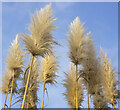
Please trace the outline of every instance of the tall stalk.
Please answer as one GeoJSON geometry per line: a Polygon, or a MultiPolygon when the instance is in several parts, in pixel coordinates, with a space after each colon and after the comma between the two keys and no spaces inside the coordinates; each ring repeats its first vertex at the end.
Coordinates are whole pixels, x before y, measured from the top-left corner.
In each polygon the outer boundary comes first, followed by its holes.
{"type": "Polygon", "coordinates": [[[29,93],[28,91],[27,98],[27,110],[28,110],[28,106],[29,98],[29,93]]]}
{"type": "Polygon", "coordinates": [[[90,110],[89,105],[89,93],[87,93],[88,103],[88,110],[90,110]]]}
{"type": "Polygon", "coordinates": [[[25,89],[23,101],[22,106],[22,110],[23,110],[24,105],[26,96],[28,85],[30,77],[30,75],[33,63],[34,59],[34,56],[32,56],[31,64],[30,67],[28,75],[27,81],[25,89]]]}
{"type": "Polygon", "coordinates": [[[45,80],[44,82],[43,93],[42,104],[42,110],[43,110],[44,100],[45,88],[45,80]]]}
{"type": "Polygon", "coordinates": [[[114,102],[113,103],[114,110],[116,110],[114,102]]]}
{"type": "Polygon", "coordinates": [[[15,72],[13,70],[13,76],[11,88],[10,100],[9,105],[9,110],[10,110],[12,97],[13,87],[14,80],[14,76],[15,72]]]}
{"type": "Polygon", "coordinates": [[[7,91],[5,100],[4,105],[4,110],[5,110],[6,101],[7,101],[8,92],[7,91]]]}
{"type": "Polygon", "coordinates": [[[78,68],[76,63],[76,109],[77,110],[78,110],[78,79],[77,78],[78,78],[77,74],[77,70],[78,68]]]}
{"type": "Polygon", "coordinates": [[[89,94],[88,83],[88,74],[87,77],[87,90],[88,88],[87,92],[88,104],[88,110],[90,110],[89,105],[89,94]]]}

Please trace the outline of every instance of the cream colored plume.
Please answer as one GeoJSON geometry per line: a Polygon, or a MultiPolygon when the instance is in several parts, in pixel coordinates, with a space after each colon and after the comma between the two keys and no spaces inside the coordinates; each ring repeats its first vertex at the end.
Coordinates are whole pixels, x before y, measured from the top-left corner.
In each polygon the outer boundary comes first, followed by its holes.
{"type": "MultiPolygon", "coordinates": [[[[11,89],[12,78],[11,74],[12,76],[13,72],[14,71],[9,70],[5,71],[5,73],[3,77],[2,78],[2,86],[1,90],[2,88],[2,93],[7,94],[5,93],[10,93],[11,89]]],[[[13,93],[17,93],[16,87],[17,88],[16,80],[14,80],[13,89],[13,93]]]]}
{"type": "Polygon", "coordinates": [[[55,84],[57,75],[54,73],[57,72],[58,68],[58,65],[56,61],[56,57],[54,55],[46,54],[44,58],[42,59],[41,64],[40,74],[39,78],[41,82],[50,83],[51,84],[55,84]]]}
{"type": "Polygon", "coordinates": [[[16,81],[19,77],[19,76],[22,71],[22,69],[21,69],[23,65],[24,60],[23,59],[23,55],[22,50],[19,43],[18,37],[16,35],[16,38],[13,42],[11,47],[10,48],[10,52],[9,50],[8,56],[6,62],[6,71],[3,73],[5,73],[2,79],[2,89],[3,93],[7,93],[8,92],[9,94],[10,90],[13,77],[13,71],[14,73],[14,79],[15,77],[13,87],[13,93],[16,92],[17,92],[16,89],[17,86],[16,81]]]}
{"type": "MultiPolygon", "coordinates": [[[[72,108],[76,108],[76,85],[75,87],[76,83],[76,72],[74,67],[72,63],[70,65],[70,69],[69,73],[65,73],[66,79],[64,80],[64,84],[63,84],[66,89],[65,93],[64,93],[66,100],[67,101],[69,106],[72,108]]],[[[80,106],[83,100],[83,88],[81,80],[79,78],[78,83],[78,89],[77,87],[78,91],[78,106],[80,106]]]]}
{"type": "Polygon", "coordinates": [[[69,56],[71,60],[74,64],[80,64],[82,60],[85,56],[84,51],[85,37],[85,31],[83,27],[83,24],[81,23],[79,18],[77,16],[76,18],[70,25],[68,37],[69,39],[68,40],[70,52],[69,50],[69,56]]]}
{"type": "Polygon", "coordinates": [[[84,80],[83,81],[87,89],[88,94],[92,95],[93,97],[93,103],[95,108],[106,108],[108,107],[103,94],[102,83],[102,67],[100,61],[97,57],[96,50],[94,45],[94,41],[93,41],[91,33],[89,32],[86,36],[86,43],[85,50],[86,56],[83,61],[82,63],[83,69],[83,76],[84,80]]]}
{"type": "Polygon", "coordinates": [[[20,69],[21,69],[21,68],[23,65],[24,60],[23,59],[23,55],[22,50],[20,46],[19,39],[18,41],[18,37],[16,34],[16,38],[13,42],[11,48],[10,46],[10,51],[9,51],[6,63],[6,68],[13,70],[20,69]]]}
{"type": "Polygon", "coordinates": [[[105,99],[104,92],[103,94],[103,89],[98,86],[96,86],[96,90],[94,95],[93,96],[93,100],[94,108],[104,110],[106,108],[107,110],[108,106],[108,105],[105,99]]]}
{"type": "Polygon", "coordinates": [[[117,79],[116,81],[116,77],[117,75],[115,71],[114,73],[114,67],[113,69],[111,61],[108,61],[107,54],[106,52],[105,54],[101,48],[101,56],[102,62],[103,72],[103,76],[102,74],[103,82],[102,80],[103,84],[104,94],[105,98],[108,103],[113,104],[113,103],[116,104],[116,99],[118,96],[118,91],[116,87],[118,84],[117,79]]]}
{"type": "Polygon", "coordinates": [[[84,73],[83,75],[86,80],[84,80],[84,83],[86,87],[89,92],[89,94],[95,94],[96,88],[97,86],[97,88],[100,87],[101,89],[101,76],[102,72],[101,69],[102,69],[99,59],[95,56],[97,56],[96,54],[96,50],[94,46],[94,42],[92,38],[91,33],[88,33],[86,37],[86,44],[85,49],[86,57],[84,58],[84,62],[82,64],[84,73]]]}
{"type": "Polygon", "coordinates": [[[24,33],[22,34],[24,43],[25,45],[26,50],[32,54],[33,56],[36,55],[45,56],[43,55],[49,52],[52,52],[53,47],[52,44],[55,43],[57,43],[53,40],[52,31],[56,29],[56,28],[53,24],[56,19],[53,18],[53,14],[51,8],[51,4],[50,4],[48,5],[44,8],[39,11],[36,10],[34,15],[31,15],[31,23],[29,27],[27,28],[29,29],[31,34],[29,35],[24,33]]]}

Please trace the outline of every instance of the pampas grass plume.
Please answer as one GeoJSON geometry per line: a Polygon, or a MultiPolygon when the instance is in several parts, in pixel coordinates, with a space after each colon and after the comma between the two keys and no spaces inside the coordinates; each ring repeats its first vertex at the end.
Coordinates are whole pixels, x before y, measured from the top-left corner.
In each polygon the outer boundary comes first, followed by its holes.
{"type": "Polygon", "coordinates": [[[114,104],[112,105],[116,104],[116,99],[118,95],[118,91],[116,87],[118,84],[117,79],[116,81],[116,77],[117,75],[115,71],[114,73],[114,68],[112,66],[111,60],[109,61],[108,62],[107,53],[104,53],[101,47],[100,51],[101,49],[101,56],[102,62],[103,72],[103,76],[102,74],[103,82],[102,80],[103,85],[104,93],[106,101],[110,104],[114,104]]]}
{"type": "Polygon", "coordinates": [[[85,31],[83,27],[83,23],[81,23],[79,18],[77,16],[76,19],[70,24],[68,37],[69,39],[68,40],[70,52],[69,50],[69,56],[72,62],[76,65],[76,64],[80,64],[83,58],[85,57],[84,52],[84,44],[85,38],[84,40],[85,35],[85,31]]]}
{"type": "Polygon", "coordinates": [[[23,55],[22,50],[20,46],[19,40],[18,39],[18,35],[16,35],[16,38],[13,42],[10,48],[10,50],[8,54],[8,56],[6,62],[6,68],[13,70],[20,69],[21,69],[21,68],[23,65],[24,60],[23,59],[23,55]]]}
{"type": "Polygon", "coordinates": [[[42,59],[41,64],[40,74],[39,79],[41,82],[41,83],[46,82],[44,83],[55,84],[56,83],[56,79],[57,75],[54,73],[57,72],[58,68],[58,65],[56,61],[56,56],[50,54],[46,54],[44,58],[42,59]]]}
{"type": "Polygon", "coordinates": [[[47,6],[39,11],[37,11],[36,9],[35,14],[31,15],[31,23],[28,28],[29,31],[30,29],[31,34],[32,35],[30,35],[23,33],[22,34],[23,38],[22,38],[24,42],[26,50],[34,56],[36,55],[43,56],[47,53],[50,52],[52,53],[53,46],[50,44],[54,44],[56,42],[53,39],[52,33],[51,32],[57,28],[54,26],[53,25],[55,20],[57,20],[53,18],[53,14],[51,8],[51,4],[47,5],[45,5],[47,6]]]}
{"type": "Polygon", "coordinates": [[[3,92],[7,92],[8,91],[9,93],[10,89],[11,85],[10,87],[12,81],[13,73],[14,72],[15,77],[13,89],[13,92],[17,90],[15,90],[16,85],[15,87],[15,82],[19,77],[19,76],[22,71],[23,64],[24,60],[23,59],[23,55],[22,50],[19,43],[18,37],[16,34],[16,38],[13,42],[10,48],[10,50],[8,54],[8,56],[6,62],[6,70],[4,75],[2,79],[3,79],[3,85],[2,83],[3,92]],[[5,89],[6,87],[6,91],[5,89]]]}
{"type": "MultiPolygon", "coordinates": [[[[67,101],[69,106],[72,108],[76,108],[76,100],[75,102],[76,98],[76,85],[75,87],[76,83],[76,72],[74,67],[72,63],[70,63],[70,69],[69,73],[65,73],[66,79],[64,80],[64,84],[63,84],[66,89],[66,92],[64,93],[66,100],[67,101]]],[[[80,79],[78,81],[78,88],[77,86],[78,92],[78,106],[80,106],[83,100],[83,88],[84,90],[82,83],[80,79]]]]}

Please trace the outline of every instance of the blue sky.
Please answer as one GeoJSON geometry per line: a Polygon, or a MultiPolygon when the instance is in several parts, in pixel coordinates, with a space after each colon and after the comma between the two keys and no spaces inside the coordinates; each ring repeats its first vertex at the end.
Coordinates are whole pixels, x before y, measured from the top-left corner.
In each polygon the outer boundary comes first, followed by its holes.
{"type": "MultiPolygon", "coordinates": [[[[97,49],[99,49],[101,46],[106,52],[107,50],[108,56],[111,60],[112,58],[113,65],[116,69],[117,72],[118,66],[118,15],[118,6],[116,2],[106,2],[100,3],[96,2],[85,2],[87,3],[80,2],[76,3],[72,2],[53,2],[52,5],[54,16],[57,20],[54,25],[58,27],[58,29],[57,30],[53,32],[53,35],[56,39],[62,46],[63,47],[58,47],[58,45],[55,49],[56,53],[59,57],[58,56],[58,60],[60,67],[60,68],[57,74],[61,77],[57,79],[59,83],[57,86],[47,86],[48,88],[49,98],[49,102],[47,105],[47,97],[46,99],[45,97],[45,103],[47,106],[46,107],[64,108],[69,107],[66,101],[65,102],[65,98],[62,94],[65,90],[61,84],[63,79],[64,79],[64,73],[62,72],[67,72],[69,69],[69,63],[70,61],[68,57],[68,44],[66,40],[67,38],[68,29],[69,25],[77,16],[80,18],[81,22],[85,23],[84,27],[86,28],[87,32],[91,31],[93,38],[96,42],[95,43],[97,49]]],[[[5,67],[5,58],[6,58],[9,47],[10,46],[12,41],[14,40],[17,33],[24,32],[28,33],[28,32],[27,28],[26,30],[27,24],[30,24],[30,14],[35,12],[36,8],[38,10],[48,4],[47,2],[40,2],[36,3],[32,2],[33,3],[27,2],[19,2],[21,3],[16,2],[6,3],[8,2],[2,4],[2,68],[4,73],[5,67]]],[[[86,104],[87,101],[84,101],[83,106],[83,107],[87,107],[86,104]]],[[[40,88],[40,95],[42,92],[42,85],[40,88]]],[[[43,96],[39,95],[41,99],[42,97],[43,96]]],[[[41,102],[40,100],[40,105],[37,106],[41,106],[41,102]]],[[[99,50],[96,52],[99,53],[99,50]]],[[[12,107],[16,107],[18,106],[14,106],[12,107]]]]}

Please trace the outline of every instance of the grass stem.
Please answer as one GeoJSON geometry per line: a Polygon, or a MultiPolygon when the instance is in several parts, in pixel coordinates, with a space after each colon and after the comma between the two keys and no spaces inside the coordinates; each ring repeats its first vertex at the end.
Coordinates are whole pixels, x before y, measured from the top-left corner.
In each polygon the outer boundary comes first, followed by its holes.
{"type": "Polygon", "coordinates": [[[114,110],[116,110],[114,102],[113,103],[114,110]]]}
{"type": "Polygon", "coordinates": [[[30,75],[33,63],[34,59],[34,56],[32,56],[31,64],[30,67],[27,79],[26,87],[25,88],[24,96],[22,106],[22,110],[23,110],[24,105],[26,96],[28,85],[30,77],[30,75]]]}
{"type": "Polygon", "coordinates": [[[87,90],[88,88],[87,92],[88,104],[88,110],[90,110],[89,103],[89,94],[88,83],[88,74],[87,77],[87,90]]]}
{"type": "Polygon", "coordinates": [[[13,89],[14,77],[15,72],[13,72],[13,75],[11,88],[10,100],[9,105],[9,110],[10,110],[11,106],[12,95],[13,89]]]}
{"type": "Polygon", "coordinates": [[[44,103],[44,99],[45,89],[45,80],[44,82],[43,93],[42,104],[42,110],[43,110],[44,103]]]}
{"type": "Polygon", "coordinates": [[[28,110],[28,106],[29,98],[29,93],[28,91],[27,98],[27,110],[28,110]]]}
{"type": "Polygon", "coordinates": [[[4,104],[4,110],[5,110],[5,107],[7,99],[8,93],[6,93],[6,96],[4,104]]]}
{"type": "Polygon", "coordinates": [[[77,77],[78,79],[77,70],[78,68],[76,63],[76,110],[78,110],[78,82],[77,77]]]}

